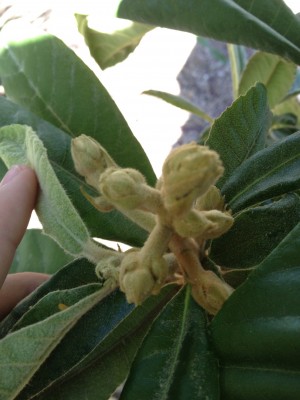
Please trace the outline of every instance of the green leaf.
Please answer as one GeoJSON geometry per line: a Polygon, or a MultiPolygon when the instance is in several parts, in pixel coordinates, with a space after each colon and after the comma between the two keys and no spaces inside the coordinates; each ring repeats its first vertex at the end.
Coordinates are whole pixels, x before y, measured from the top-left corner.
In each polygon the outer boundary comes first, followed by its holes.
{"type": "Polygon", "coordinates": [[[132,53],[138,45],[145,34],[154,28],[153,26],[137,23],[131,23],[128,26],[128,21],[122,21],[116,18],[112,18],[109,26],[110,30],[106,32],[105,28],[107,21],[100,20],[97,29],[94,29],[89,26],[89,19],[87,15],[75,14],[80,32],[83,36],[92,56],[103,70],[116,64],[126,59],[130,53],[132,53]],[[124,27],[124,22],[127,22],[126,27],[124,27]]]}
{"type": "Polygon", "coordinates": [[[199,108],[193,104],[179,96],[174,95],[169,93],[155,90],[148,90],[143,92],[143,94],[145,94],[156,97],[163,100],[172,105],[179,108],[194,114],[210,123],[213,123],[214,119],[207,114],[199,108]]]}
{"type": "Polygon", "coordinates": [[[225,196],[227,202],[234,213],[245,208],[286,193],[296,191],[300,188],[300,178],[299,174],[300,164],[300,132],[297,132],[259,152],[255,154],[236,169],[223,187],[222,192],[225,196]]]}
{"type": "Polygon", "coordinates": [[[10,273],[29,271],[46,273],[51,274],[55,273],[59,269],[68,263],[72,261],[72,257],[65,253],[50,237],[43,235],[41,230],[35,229],[31,229],[26,231],[25,235],[17,249],[13,262],[10,269],[10,273]]]}
{"type": "Polygon", "coordinates": [[[259,84],[249,90],[246,95],[239,98],[218,118],[217,118],[212,126],[208,137],[205,143],[213,150],[218,152],[224,165],[225,171],[223,177],[218,181],[217,185],[221,187],[241,164],[252,155],[265,147],[267,133],[271,120],[271,115],[268,107],[266,91],[263,85],[259,84]]]}
{"type": "Polygon", "coordinates": [[[65,310],[50,316],[50,317],[33,325],[30,325],[8,335],[0,341],[0,373],[1,379],[0,400],[12,400],[22,389],[61,340],[66,333],[71,329],[78,320],[83,315],[96,304],[101,296],[101,291],[98,291],[84,298],[65,310]]]}
{"type": "Polygon", "coordinates": [[[133,135],[128,125],[109,94],[90,69],[59,39],[43,32],[31,30],[29,25],[24,26],[14,22],[9,22],[1,32],[0,57],[0,76],[7,96],[16,103],[25,107],[64,131],[73,137],[83,133],[93,137],[104,147],[120,166],[136,168],[144,174],[150,184],[154,184],[156,179],[148,159],[140,145],[133,135]]]}
{"type": "Polygon", "coordinates": [[[215,318],[211,324],[213,342],[216,352],[220,359],[221,373],[220,379],[222,399],[265,400],[297,399],[300,392],[300,365],[299,361],[300,343],[299,331],[300,327],[300,299],[299,295],[300,285],[300,255],[299,251],[300,241],[300,223],[290,233],[250,276],[246,282],[235,291],[215,318]]]}
{"type": "Polygon", "coordinates": [[[10,332],[21,317],[41,299],[49,293],[55,291],[68,289],[99,282],[99,280],[95,273],[95,266],[85,259],[80,259],[74,261],[60,270],[47,281],[41,285],[33,292],[15,307],[11,312],[4,320],[0,321],[0,338],[2,338],[10,332]]]}
{"type": "Polygon", "coordinates": [[[296,74],[297,67],[295,64],[286,61],[280,57],[274,55],[261,52],[256,52],[249,61],[244,71],[239,84],[239,95],[245,94],[249,89],[252,86],[257,82],[263,83],[267,89],[269,106],[272,108],[286,96],[293,84],[296,74]]]}
{"type": "Polygon", "coordinates": [[[234,225],[227,233],[212,242],[209,256],[215,262],[223,267],[230,268],[249,268],[254,267],[260,263],[284,238],[297,224],[300,220],[300,199],[298,195],[290,193],[283,197],[249,209],[244,210],[235,217],[234,225]]]}
{"type": "Polygon", "coordinates": [[[190,294],[190,290],[183,289],[166,307],[153,324],[138,353],[130,372],[130,375],[126,383],[121,396],[121,400],[134,399],[186,400],[219,399],[218,366],[207,339],[206,330],[207,323],[204,311],[195,303],[190,294]]]}
{"type": "MultiPolygon", "coordinates": [[[[57,176],[85,223],[93,237],[100,237],[104,239],[119,241],[126,243],[133,246],[141,246],[144,242],[147,236],[146,232],[130,221],[120,213],[116,211],[108,213],[101,213],[92,206],[84,197],[80,191],[80,187],[82,187],[93,196],[97,196],[97,192],[92,190],[86,183],[83,177],[79,176],[74,169],[73,163],[70,150],[70,137],[62,131],[23,108],[11,102],[4,97],[0,97],[0,127],[14,123],[24,124],[32,127],[42,141],[47,150],[49,160],[57,176]]],[[[0,173],[4,174],[6,168],[1,168],[2,160],[0,163],[0,173]]]]}
{"type": "Polygon", "coordinates": [[[72,255],[79,256],[83,251],[86,245],[91,241],[88,230],[59,182],[52,168],[47,156],[47,152],[42,142],[30,127],[19,125],[13,125],[0,128],[0,156],[9,168],[15,164],[29,164],[35,171],[38,178],[40,190],[36,206],[36,211],[46,233],[52,237],[63,249],[72,255]]]}
{"type": "MultiPolygon", "coordinates": [[[[228,55],[230,63],[231,68],[231,72],[233,91],[233,96],[235,100],[238,96],[238,90],[240,78],[244,70],[246,64],[247,58],[246,52],[244,47],[242,46],[232,44],[228,43],[227,46],[228,55]]],[[[248,90],[251,87],[249,86],[248,90]]]]}
{"type": "Polygon", "coordinates": [[[63,340],[34,378],[22,394],[23,398],[29,396],[34,399],[44,400],[53,398],[62,399],[87,398],[91,400],[106,400],[109,396],[126,377],[137,350],[154,319],[165,304],[175,293],[178,288],[168,286],[158,296],[154,296],[146,300],[142,306],[134,308],[127,304],[123,294],[117,291],[113,293],[85,315],[63,340]]]}
{"type": "Polygon", "coordinates": [[[125,18],[158,26],[190,32],[201,36],[205,36],[230,43],[241,44],[268,52],[278,54],[300,64],[300,41],[298,33],[300,28],[300,21],[285,4],[282,0],[255,0],[250,2],[246,0],[201,0],[167,0],[163,1],[157,0],[123,0],[120,5],[118,14],[121,18],[125,18]]]}

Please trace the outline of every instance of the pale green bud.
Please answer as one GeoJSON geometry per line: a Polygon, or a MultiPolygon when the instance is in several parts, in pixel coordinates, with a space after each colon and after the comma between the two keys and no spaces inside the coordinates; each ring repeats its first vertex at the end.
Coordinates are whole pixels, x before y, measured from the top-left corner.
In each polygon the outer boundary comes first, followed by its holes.
{"type": "Polygon", "coordinates": [[[129,209],[135,209],[143,203],[143,193],[146,183],[144,176],[136,170],[128,168],[127,169],[113,168],[113,167],[106,170],[100,177],[99,184],[99,188],[102,194],[108,202],[110,202],[122,208],[129,209]]]}
{"type": "Polygon", "coordinates": [[[205,217],[205,215],[201,212],[196,210],[192,210],[185,215],[173,219],[173,226],[176,232],[182,237],[200,237],[206,232],[216,228],[215,223],[205,217]]]}
{"type": "Polygon", "coordinates": [[[91,196],[81,188],[81,191],[85,198],[98,210],[102,212],[109,212],[111,211],[116,208],[110,203],[102,196],[95,197],[91,196]]]}
{"type": "Polygon", "coordinates": [[[120,289],[126,294],[126,298],[129,303],[133,303],[137,305],[141,304],[144,300],[152,294],[157,294],[164,283],[168,272],[168,267],[166,262],[163,258],[157,259],[149,259],[146,261],[143,260],[140,252],[136,251],[132,251],[127,253],[121,264],[119,281],[120,283],[120,289]]]}
{"type": "Polygon", "coordinates": [[[163,183],[163,195],[166,208],[174,215],[179,215],[188,211],[192,206],[196,198],[204,194],[212,184],[214,184],[223,173],[224,170],[218,154],[207,147],[198,145],[195,143],[189,143],[173,150],[167,158],[164,164],[162,177],[163,183]]]}
{"type": "Polygon", "coordinates": [[[224,197],[222,196],[221,192],[216,186],[212,185],[213,186],[210,186],[206,193],[199,197],[196,202],[195,207],[198,210],[211,210],[215,209],[218,210],[223,211],[225,207],[224,197]]]}
{"type": "Polygon", "coordinates": [[[97,141],[90,137],[85,135],[81,135],[76,138],[72,139],[71,146],[71,152],[74,163],[75,168],[77,172],[81,175],[85,177],[87,183],[97,189],[100,174],[104,171],[109,167],[116,166],[116,164],[106,151],[97,141]]]}
{"type": "Polygon", "coordinates": [[[232,226],[234,222],[234,218],[227,212],[223,212],[216,210],[211,210],[209,211],[204,211],[202,212],[207,219],[213,223],[213,228],[209,229],[202,235],[204,239],[213,239],[218,237],[222,235],[228,231],[232,226]]]}

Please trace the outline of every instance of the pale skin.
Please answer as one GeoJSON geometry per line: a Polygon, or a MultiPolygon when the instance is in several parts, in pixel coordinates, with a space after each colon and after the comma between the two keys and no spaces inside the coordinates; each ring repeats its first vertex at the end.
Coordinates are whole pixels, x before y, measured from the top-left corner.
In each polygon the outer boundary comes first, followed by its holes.
{"type": "Polygon", "coordinates": [[[28,272],[9,274],[9,270],[16,250],[25,232],[33,209],[35,205],[38,189],[38,184],[36,176],[33,170],[26,166],[18,165],[11,168],[4,177],[0,184],[0,289],[0,320],[6,316],[17,303],[34,290],[38,286],[49,278],[47,274],[28,272]]]}

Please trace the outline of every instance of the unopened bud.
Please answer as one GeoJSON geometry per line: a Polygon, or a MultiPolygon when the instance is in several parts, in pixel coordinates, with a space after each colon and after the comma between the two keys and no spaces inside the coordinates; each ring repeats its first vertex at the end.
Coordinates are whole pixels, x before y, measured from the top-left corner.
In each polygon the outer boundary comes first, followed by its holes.
{"type": "Polygon", "coordinates": [[[196,198],[204,194],[212,184],[214,184],[224,171],[219,155],[215,151],[211,151],[208,147],[198,145],[195,143],[191,143],[182,146],[172,151],[164,163],[162,176],[163,180],[163,194],[166,208],[174,215],[179,215],[185,213],[191,208],[193,203],[196,198]]]}
{"type": "Polygon", "coordinates": [[[126,209],[134,209],[141,205],[143,201],[143,190],[146,185],[146,182],[144,176],[136,170],[132,169],[109,168],[100,176],[99,185],[100,191],[107,201],[126,209]]]}
{"type": "Polygon", "coordinates": [[[129,303],[133,303],[137,305],[141,304],[144,300],[152,294],[157,294],[164,283],[167,275],[168,267],[166,262],[163,258],[155,260],[151,260],[151,264],[143,260],[139,251],[130,251],[125,257],[122,262],[120,272],[120,289],[126,294],[126,298],[129,303]]]}
{"type": "Polygon", "coordinates": [[[205,215],[201,212],[196,210],[192,210],[183,216],[173,219],[173,225],[176,232],[182,237],[198,237],[202,236],[205,232],[209,231],[214,228],[215,228],[215,224],[211,221],[205,217],[205,215]]]}
{"type": "Polygon", "coordinates": [[[116,164],[106,151],[97,141],[90,137],[85,135],[81,135],[76,138],[72,139],[71,146],[71,152],[74,163],[75,168],[77,172],[81,175],[85,177],[87,183],[97,189],[100,174],[104,171],[109,167],[116,166],[116,164]]]}
{"type": "Polygon", "coordinates": [[[227,212],[223,212],[216,210],[212,210],[210,211],[204,211],[203,213],[205,217],[206,218],[213,223],[213,224],[212,228],[207,230],[203,235],[204,240],[205,239],[213,239],[218,237],[222,235],[228,231],[232,226],[234,222],[234,218],[227,212]]]}
{"type": "Polygon", "coordinates": [[[197,210],[206,210],[206,211],[215,209],[218,210],[223,211],[225,206],[224,198],[221,193],[221,192],[216,186],[212,185],[211,185],[207,191],[207,192],[198,198],[196,202],[195,207],[197,210]]]}

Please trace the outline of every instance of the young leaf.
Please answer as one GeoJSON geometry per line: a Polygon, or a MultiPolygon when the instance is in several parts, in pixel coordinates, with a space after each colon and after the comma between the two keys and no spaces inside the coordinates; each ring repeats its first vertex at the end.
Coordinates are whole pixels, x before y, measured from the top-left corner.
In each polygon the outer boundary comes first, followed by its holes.
{"type": "Polygon", "coordinates": [[[1,32],[0,55],[0,76],[7,96],[16,103],[22,105],[67,133],[73,137],[83,133],[93,137],[104,147],[120,166],[137,168],[144,174],[150,184],[154,184],[156,180],[154,173],[145,152],[133,135],[128,125],[109,94],[90,69],[64,43],[57,38],[39,31],[31,30],[29,26],[20,25],[15,21],[7,24],[1,32]]]}
{"type": "Polygon", "coordinates": [[[123,0],[120,5],[118,13],[120,17],[164,27],[190,32],[200,36],[205,36],[231,43],[240,44],[272,53],[278,54],[291,60],[297,64],[300,64],[300,41],[298,33],[300,28],[300,21],[285,4],[282,0],[255,0],[250,2],[246,0],[201,0],[167,0],[163,1],[159,0],[123,0]]]}
{"type": "Polygon", "coordinates": [[[39,287],[27,297],[20,302],[4,320],[0,321],[0,338],[2,338],[10,332],[19,319],[41,299],[49,293],[55,291],[64,290],[99,282],[99,280],[95,273],[95,265],[91,264],[85,259],[80,259],[72,262],[60,270],[47,281],[39,287]]]}
{"type": "Polygon", "coordinates": [[[100,290],[84,298],[75,304],[65,310],[55,314],[44,320],[33,325],[28,326],[10,334],[0,341],[0,376],[1,380],[0,397],[1,400],[12,400],[23,388],[64,336],[74,325],[78,320],[82,316],[98,302],[102,295],[100,290]]]}
{"type": "Polygon", "coordinates": [[[262,205],[244,210],[236,216],[233,227],[225,234],[212,242],[209,257],[219,265],[230,269],[235,268],[247,268],[254,267],[260,263],[284,238],[297,224],[300,219],[300,197],[296,194],[291,193],[281,198],[272,200],[262,205]]]}
{"type": "Polygon", "coordinates": [[[72,257],[64,252],[50,237],[43,234],[41,230],[35,229],[31,229],[26,231],[25,235],[17,249],[13,262],[10,269],[10,273],[29,271],[46,273],[51,274],[55,273],[59,269],[68,263],[72,261],[72,257]]]}
{"type": "Polygon", "coordinates": [[[52,168],[47,156],[47,152],[41,141],[30,127],[19,125],[12,125],[0,129],[0,156],[9,168],[15,164],[29,164],[36,172],[38,179],[40,188],[40,192],[36,206],[36,210],[45,232],[55,239],[62,248],[72,255],[78,256],[82,253],[83,249],[90,240],[89,234],[87,229],[58,180],[52,168]]]}
{"type": "Polygon", "coordinates": [[[215,357],[210,349],[206,332],[207,323],[204,311],[195,303],[187,289],[183,289],[165,308],[152,326],[139,351],[132,367],[121,396],[121,400],[142,399],[152,400],[157,399],[164,400],[169,399],[176,400],[219,399],[218,366],[215,357]]]}
{"type": "Polygon", "coordinates": [[[239,95],[245,94],[251,86],[255,85],[256,82],[260,82],[264,84],[267,90],[268,96],[268,101],[271,108],[272,108],[285,97],[291,88],[296,75],[297,66],[295,64],[286,61],[278,56],[261,52],[256,52],[249,61],[244,71],[239,84],[239,95]]]}
{"type": "Polygon", "coordinates": [[[89,26],[89,21],[88,16],[84,15],[76,14],[76,17],[79,31],[83,36],[92,56],[103,70],[116,64],[126,59],[130,53],[132,53],[138,45],[145,34],[154,28],[148,25],[137,23],[132,23],[128,26],[128,20],[126,26],[124,27],[121,20],[116,18],[111,18],[110,29],[109,33],[104,28],[107,24],[107,20],[103,21],[102,25],[100,19],[99,29],[95,30],[89,26]]]}
{"type": "Polygon", "coordinates": [[[300,366],[299,362],[300,342],[299,330],[300,326],[300,299],[299,295],[300,285],[300,255],[299,251],[300,241],[300,223],[290,233],[259,266],[250,276],[246,282],[235,291],[215,318],[211,324],[213,342],[216,352],[220,359],[221,372],[220,379],[222,399],[230,399],[259,400],[268,399],[272,400],[297,399],[300,392],[300,366]]]}
{"type": "Polygon", "coordinates": [[[165,304],[176,292],[177,288],[168,286],[158,296],[154,296],[146,300],[142,306],[134,308],[127,304],[123,294],[117,291],[112,294],[87,313],[69,333],[51,355],[46,364],[39,371],[22,394],[23,396],[41,400],[52,399],[54,395],[57,400],[64,399],[82,398],[86,397],[90,400],[106,400],[109,396],[126,377],[135,354],[152,322],[165,304]],[[77,351],[73,352],[75,346],[77,351]]]}
{"type": "Polygon", "coordinates": [[[219,180],[217,184],[221,188],[227,180],[237,168],[249,157],[265,147],[267,133],[271,120],[271,116],[267,102],[267,97],[266,90],[262,84],[258,84],[249,90],[246,95],[239,98],[218,118],[217,118],[212,126],[208,137],[205,144],[219,153],[225,169],[224,175],[219,180]]]}
{"type": "MultiPolygon", "coordinates": [[[[93,196],[97,196],[97,192],[90,188],[86,183],[83,177],[79,176],[74,169],[74,165],[71,157],[70,146],[70,137],[62,131],[28,111],[22,107],[15,104],[3,97],[0,97],[0,127],[12,124],[23,124],[31,126],[42,141],[47,150],[48,157],[55,172],[62,185],[65,189],[77,210],[81,216],[93,237],[98,237],[109,240],[120,241],[133,246],[141,246],[145,241],[147,236],[146,232],[130,221],[117,211],[113,211],[109,213],[101,213],[97,210],[85,199],[80,191],[80,187],[82,187],[93,196]]],[[[4,174],[6,168],[1,168],[2,160],[0,163],[0,173],[4,174]]]]}
{"type": "Polygon", "coordinates": [[[179,108],[194,114],[210,123],[213,123],[214,119],[208,115],[203,111],[199,108],[193,104],[179,96],[164,92],[155,90],[147,90],[149,91],[144,91],[143,94],[145,94],[156,97],[165,101],[179,108]]]}
{"type": "Polygon", "coordinates": [[[300,132],[297,132],[259,152],[255,154],[236,169],[223,187],[222,192],[234,213],[245,208],[277,196],[280,196],[288,192],[297,191],[300,187],[300,178],[299,174],[300,162],[300,132]]]}

